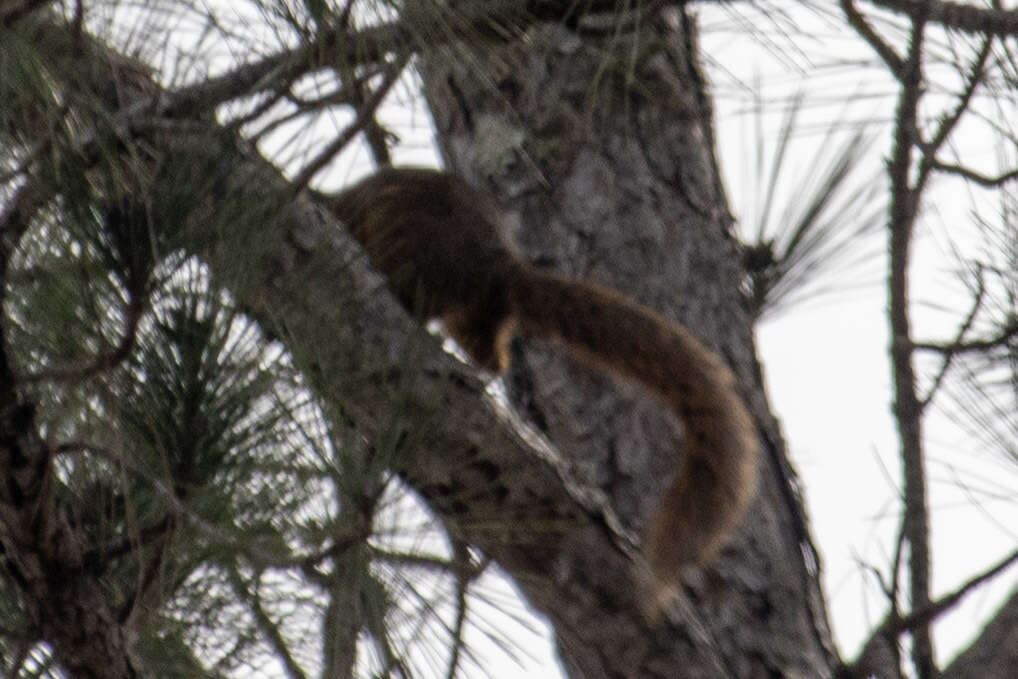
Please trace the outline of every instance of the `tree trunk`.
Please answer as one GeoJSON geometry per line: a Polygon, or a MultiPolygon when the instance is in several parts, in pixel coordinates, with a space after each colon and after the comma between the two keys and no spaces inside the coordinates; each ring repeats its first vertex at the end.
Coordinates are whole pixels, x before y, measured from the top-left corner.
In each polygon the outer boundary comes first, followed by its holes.
{"type": "MultiPolygon", "coordinates": [[[[656,405],[629,388],[621,391],[535,347],[522,348],[510,386],[515,399],[569,459],[572,475],[488,403],[473,372],[452,360],[398,308],[367,269],[359,249],[331,218],[293,194],[279,173],[201,112],[188,119],[185,99],[165,98],[166,119],[142,127],[160,156],[159,172],[146,189],[154,202],[174,200],[186,190],[196,197],[191,214],[179,224],[164,224],[166,241],[203,257],[216,278],[265,328],[283,337],[319,393],[369,439],[391,429],[394,391],[398,386],[410,445],[393,465],[459,537],[494,557],[554,626],[563,662],[574,677],[687,677],[828,676],[833,662],[814,561],[777,430],[763,396],[749,322],[740,305],[739,259],[713,161],[709,104],[696,68],[695,46],[685,21],[644,26],[638,38],[612,33],[584,38],[553,28],[535,30],[529,40],[491,55],[487,68],[503,59],[504,77],[497,80],[502,107],[485,80],[432,59],[426,65],[428,91],[451,166],[466,178],[483,179],[523,216],[522,246],[532,259],[615,287],[680,320],[731,362],[757,419],[764,451],[759,499],[732,549],[690,589],[689,603],[662,627],[650,626],[640,613],[631,542],[623,528],[639,529],[682,448],[678,430],[656,405]]],[[[138,118],[159,114],[133,106],[138,118]]]]}
{"type": "MultiPolygon", "coordinates": [[[[710,676],[716,662],[729,677],[784,676],[828,676],[834,655],[818,583],[818,566],[781,436],[767,405],[741,289],[743,271],[715,161],[710,100],[700,71],[693,22],[677,13],[627,33],[570,30],[560,26],[544,26],[506,47],[463,55],[429,55],[424,70],[425,89],[446,161],[453,171],[491,189],[521,217],[516,240],[532,263],[611,286],[683,323],[727,360],[739,378],[760,430],[762,457],[759,496],[731,548],[689,588],[692,618],[682,624],[703,630],[712,658],[702,666],[670,644],[668,631],[617,629],[626,573],[605,573],[586,560],[582,534],[531,567],[503,564],[553,626],[562,657],[572,676],[652,676],[710,676]],[[599,577],[594,598],[575,596],[599,577]]],[[[656,401],[575,365],[558,348],[528,343],[514,351],[514,367],[506,382],[513,401],[566,456],[575,478],[605,494],[627,528],[639,530],[656,505],[682,450],[681,432],[656,401]]]]}

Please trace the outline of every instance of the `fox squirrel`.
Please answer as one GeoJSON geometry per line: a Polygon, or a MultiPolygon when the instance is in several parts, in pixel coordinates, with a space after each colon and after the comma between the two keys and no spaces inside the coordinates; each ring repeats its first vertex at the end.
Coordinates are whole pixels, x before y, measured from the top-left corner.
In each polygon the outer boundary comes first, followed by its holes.
{"type": "Polygon", "coordinates": [[[683,566],[709,562],[742,518],[755,489],[757,441],[751,416],[737,390],[735,377],[725,363],[685,328],[605,287],[548,273],[526,263],[503,238],[499,210],[493,198],[448,173],[423,168],[386,168],[340,193],[326,196],[328,206],[365,248],[374,267],[386,276],[391,288],[406,308],[422,319],[440,318],[446,330],[479,366],[501,373],[508,367],[508,346],[515,333],[558,339],[582,364],[638,382],[672,408],[685,427],[686,451],[675,478],[645,530],[643,550],[655,581],[655,608],[680,581],[683,566]]]}

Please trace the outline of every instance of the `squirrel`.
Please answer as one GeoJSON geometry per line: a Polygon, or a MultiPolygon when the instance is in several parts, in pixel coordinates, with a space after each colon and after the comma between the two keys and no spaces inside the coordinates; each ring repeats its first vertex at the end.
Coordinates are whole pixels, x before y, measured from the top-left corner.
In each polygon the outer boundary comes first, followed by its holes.
{"type": "Polygon", "coordinates": [[[491,196],[449,173],[423,168],[385,168],[339,193],[324,195],[327,207],[344,223],[365,249],[374,268],[383,274],[404,308],[424,320],[440,318],[446,331],[478,366],[500,374],[508,368],[509,344],[516,334],[557,339],[584,365],[640,383],[672,409],[685,427],[686,452],[673,480],[644,532],[643,552],[654,581],[654,611],[673,595],[685,566],[708,564],[739,523],[753,495],[756,481],[757,443],[754,426],[731,370],[719,357],[682,326],[606,287],[545,272],[524,261],[503,237],[502,213],[491,196]]]}

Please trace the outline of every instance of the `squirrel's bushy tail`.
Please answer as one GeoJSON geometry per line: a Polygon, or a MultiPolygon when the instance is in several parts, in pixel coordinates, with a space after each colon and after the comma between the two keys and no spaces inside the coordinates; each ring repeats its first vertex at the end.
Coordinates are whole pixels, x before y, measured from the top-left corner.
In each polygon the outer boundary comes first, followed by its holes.
{"type": "Polygon", "coordinates": [[[735,376],[720,358],[681,326],[607,288],[551,274],[523,266],[518,275],[511,276],[513,314],[522,334],[561,339],[575,357],[593,368],[606,369],[643,385],[671,407],[684,425],[686,450],[673,482],[663,496],[655,516],[649,522],[644,538],[644,551],[661,596],[679,582],[683,566],[709,562],[741,518],[755,490],[758,445],[754,425],[737,388],[735,376]]]}

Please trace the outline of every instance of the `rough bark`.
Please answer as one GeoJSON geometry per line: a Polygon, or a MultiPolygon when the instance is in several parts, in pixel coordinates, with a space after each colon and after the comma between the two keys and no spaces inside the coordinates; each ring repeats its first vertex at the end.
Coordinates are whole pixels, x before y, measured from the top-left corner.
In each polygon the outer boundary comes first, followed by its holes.
{"type": "Polygon", "coordinates": [[[48,641],[57,660],[72,676],[84,679],[131,679],[145,675],[130,654],[130,643],[99,576],[83,560],[87,543],[73,526],[52,494],[52,452],[36,435],[33,406],[13,392],[9,371],[4,370],[0,376],[0,560],[5,580],[20,590],[19,600],[29,620],[31,632],[48,641]]]}
{"type": "MultiPolygon", "coordinates": [[[[545,27],[529,31],[526,41],[467,55],[430,55],[425,70],[426,90],[448,164],[458,173],[493,188],[520,216],[518,243],[534,263],[610,285],[682,322],[729,361],[741,381],[758,423],[765,452],[760,495],[733,547],[690,590],[692,609],[731,677],[828,675],[832,654],[818,587],[816,565],[780,437],[768,409],[755,356],[750,320],[742,305],[740,252],[730,233],[731,223],[714,161],[709,100],[700,71],[691,21],[679,15],[624,34],[545,27]]],[[[605,491],[627,527],[638,529],[652,510],[675,465],[682,435],[656,402],[575,366],[554,349],[529,345],[519,351],[509,386],[514,401],[567,456],[574,474],[605,491]]],[[[550,618],[564,659],[574,676],[589,676],[584,650],[609,645],[603,659],[612,664],[610,675],[624,676],[629,637],[605,638],[601,632],[619,591],[606,587],[595,601],[568,596],[569,580],[550,607],[530,593],[531,579],[521,579],[521,586],[550,618]]],[[[658,661],[676,676],[698,676],[702,669],[666,643],[657,648],[658,661]]],[[[564,570],[564,577],[586,582],[586,568],[564,570]]]]}
{"type": "Polygon", "coordinates": [[[1005,602],[991,620],[985,625],[972,644],[944,669],[941,674],[941,679],[1008,679],[1015,676],[1015,672],[1018,667],[1018,589],[1005,602]]]}
{"type": "MultiPolygon", "coordinates": [[[[130,114],[119,118],[124,138],[144,134],[147,147],[158,153],[158,171],[143,190],[152,201],[177,200],[182,191],[194,198],[193,213],[179,224],[163,224],[167,248],[180,245],[206,259],[218,284],[228,289],[264,327],[286,341],[320,394],[369,440],[391,431],[393,412],[400,412],[408,445],[393,465],[459,538],[493,556],[518,582],[526,582],[532,603],[549,614],[565,600],[584,600],[602,609],[601,641],[571,650],[570,659],[582,662],[583,676],[674,676],[675,664],[690,661],[698,668],[695,676],[727,677],[710,644],[695,627],[651,633],[640,612],[634,544],[597,492],[574,482],[550,449],[491,402],[475,372],[452,359],[397,306],[365,264],[358,247],[330,217],[302,198],[294,201],[288,185],[278,172],[239,140],[201,115],[185,119],[169,95],[158,110],[126,102],[130,114]],[[173,114],[155,123],[160,111],[173,114]]],[[[67,42],[66,53],[88,70],[90,54],[67,42]]],[[[53,636],[73,630],[55,618],[53,636]]],[[[95,73],[111,66],[99,57],[95,73]]]]}
{"type": "MultiPolygon", "coordinates": [[[[35,402],[17,385],[6,344],[0,339],[0,577],[27,618],[22,633],[27,641],[46,641],[55,659],[71,676],[86,679],[131,679],[150,675],[134,654],[132,632],[123,623],[122,612],[103,579],[104,566],[88,556],[95,544],[87,529],[73,520],[74,513],[58,498],[54,448],[40,436],[35,402]]],[[[31,178],[0,211],[0,292],[5,288],[9,260],[36,213],[48,204],[58,189],[31,178]]],[[[45,126],[35,126],[39,119],[28,110],[20,122],[29,127],[12,131],[29,139],[42,137],[45,126]]],[[[97,69],[108,71],[109,62],[84,60],[76,71],[86,88],[97,69]]],[[[102,85],[89,94],[107,107],[117,106],[114,89],[105,77],[102,85]]],[[[69,53],[57,49],[57,56],[66,57],[69,53]]]]}
{"type": "MultiPolygon", "coordinates": [[[[642,616],[636,546],[596,490],[575,482],[560,462],[557,453],[518,425],[484,394],[484,383],[469,369],[448,356],[396,306],[377,277],[368,271],[358,246],[310,204],[299,201],[285,209],[283,220],[251,219],[245,227],[191,244],[215,270],[217,282],[229,288],[255,317],[280,333],[304,364],[317,389],[369,439],[392,428],[393,400],[397,398],[408,447],[394,465],[457,537],[491,555],[525,591],[531,603],[564,629],[584,623],[595,626],[585,634],[572,636],[567,657],[576,677],[670,676],[687,661],[696,670],[688,676],[730,678],[709,639],[696,626],[653,630],[642,616]],[[584,620],[570,619],[574,601],[586,602],[584,620]]],[[[250,191],[249,201],[286,188],[272,171],[198,138],[199,147],[180,151],[189,160],[200,152],[242,181],[228,189],[235,199],[250,191]]]]}
{"type": "MultiPolygon", "coordinates": [[[[508,68],[497,98],[467,73],[428,61],[429,88],[447,156],[459,173],[492,186],[524,216],[521,243],[531,259],[617,287],[684,322],[728,359],[742,380],[760,428],[765,460],[760,499],[735,545],[690,591],[692,603],[663,628],[649,628],[638,612],[633,543],[624,527],[638,528],[672,465],[681,434],[649,401],[563,363],[559,354],[524,348],[511,386],[520,403],[572,462],[567,469],[542,442],[522,431],[483,395],[483,385],[472,370],[453,361],[398,308],[366,266],[358,246],[304,198],[292,202],[285,182],[270,165],[205,118],[168,121],[154,146],[174,172],[153,178],[153,197],[176,195],[176,177],[207,177],[209,181],[182,233],[167,234],[207,260],[217,278],[262,322],[286,341],[324,398],[368,439],[391,428],[392,401],[398,393],[409,443],[394,465],[459,537],[495,558],[554,626],[562,656],[572,676],[823,677],[833,664],[813,559],[779,435],[763,395],[748,319],[739,307],[737,258],[713,162],[708,100],[696,71],[695,47],[682,22],[656,25],[632,42],[604,43],[608,38],[538,30],[526,44],[498,54],[508,68]],[[232,223],[210,218],[220,206],[246,203],[274,208],[238,212],[232,223]],[[639,56],[620,70],[610,55],[639,56]]],[[[951,676],[1008,676],[1015,606],[1013,600],[949,669],[951,676]],[[980,663],[1000,672],[979,674],[980,663]]],[[[85,68],[116,81],[108,61],[65,42],[66,54],[85,68]]],[[[55,617],[44,635],[52,644],[82,628],[78,620],[55,617]]],[[[105,616],[95,588],[75,594],[78,605],[105,616]]],[[[4,542],[8,560],[32,548],[33,540],[4,542]]],[[[23,432],[11,409],[3,409],[5,431],[23,432]]],[[[98,637],[79,641],[116,654],[122,650],[98,637]]],[[[118,645],[124,632],[111,623],[106,634],[118,645]]],[[[0,465],[9,480],[15,467],[6,456],[0,465]]],[[[7,452],[19,439],[3,438],[7,452]]]]}

